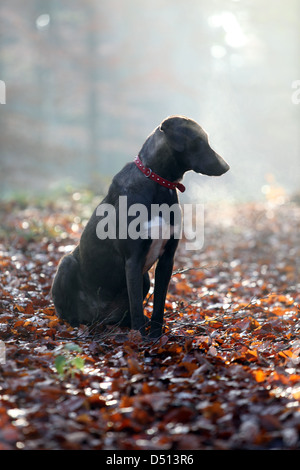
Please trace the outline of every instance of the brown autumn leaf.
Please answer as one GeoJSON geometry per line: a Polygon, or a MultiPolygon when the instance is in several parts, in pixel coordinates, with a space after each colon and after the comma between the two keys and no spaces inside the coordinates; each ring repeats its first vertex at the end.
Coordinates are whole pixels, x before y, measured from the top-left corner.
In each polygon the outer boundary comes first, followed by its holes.
{"type": "MultiPolygon", "coordinates": [[[[77,243],[80,233],[72,229],[75,214],[79,219],[87,208],[72,199],[67,208],[64,201],[40,208],[19,206],[17,202],[0,204],[1,220],[6,233],[0,237],[0,341],[0,351],[1,393],[0,402],[0,449],[139,449],[180,450],[197,448],[214,449],[299,449],[300,377],[298,371],[300,360],[300,318],[299,265],[300,207],[291,205],[273,207],[271,217],[266,215],[270,209],[262,204],[248,204],[232,207],[212,206],[206,217],[204,249],[200,251],[187,253],[182,242],[176,254],[174,271],[179,271],[171,281],[166,303],[164,335],[157,342],[144,342],[139,333],[119,328],[72,328],[57,318],[49,293],[55,269],[61,256],[77,243]],[[55,359],[70,342],[78,346],[85,367],[63,378],[55,370],[55,359]],[[38,236],[14,230],[28,220],[38,220],[45,233],[38,236]]],[[[151,315],[154,300],[151,296],[146,304],[147,315],[151,315]]],[[[75,359],[78,353],[72,351],[71,358],[75,359]]]]}

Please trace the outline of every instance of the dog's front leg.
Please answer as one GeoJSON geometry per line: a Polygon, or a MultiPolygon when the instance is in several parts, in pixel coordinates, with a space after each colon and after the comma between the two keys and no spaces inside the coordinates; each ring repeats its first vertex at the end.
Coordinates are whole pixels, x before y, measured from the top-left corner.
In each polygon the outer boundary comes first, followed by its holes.
{"type": "Polygon", "coordinates": [[[143,279],[142,268],[141,264],[138,259],[134,258],[128,258],[125,265],[126,271],[126,278],[127,288],[129,299],[131,322],[131,328],[139,331],[145,337],[145,319],[143,313],[143,279]]]}
{"type": "Polygon", "coordinates": [[[165,303],[169,282],[171,278],[173,266],[174,258],[174,254],[176,250],[178,240],[170,240],[170,244],[168,248],[160,258],[155,271],[155,279],[154,298],[153,311],[151,319],[150,337],[155,338],[159,337],[162,333],[162,329],[165,303]]]}

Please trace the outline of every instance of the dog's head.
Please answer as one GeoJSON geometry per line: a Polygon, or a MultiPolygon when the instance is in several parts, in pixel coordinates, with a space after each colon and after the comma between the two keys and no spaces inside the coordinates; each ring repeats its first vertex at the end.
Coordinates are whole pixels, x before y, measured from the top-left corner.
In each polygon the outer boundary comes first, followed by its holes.
{"type": "Polygon", "coordinates": [[[162,132],[169,145],[177,155],[176,156],[185,171],[192,170],[198,173],[211,176],[220,176],[229,170],[229,166],[226,161],[213,150],[209,145],[207,133],[201,128],[197,122],[187,118],[179,116],[173,116],[164,120],[158,128],[159,132],[162,132]]]}

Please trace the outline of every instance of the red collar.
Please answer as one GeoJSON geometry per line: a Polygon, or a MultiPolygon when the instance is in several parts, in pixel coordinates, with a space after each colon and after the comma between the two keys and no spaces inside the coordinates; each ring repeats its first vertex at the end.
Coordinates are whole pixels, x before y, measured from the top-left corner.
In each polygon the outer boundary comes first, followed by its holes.
{"type": "Polygon", "coordinates": [[[134,162],[136,165],[145,176],[152,179],[160,185],[173,190],[177,188],[182,192],[186,191],[185,190],[185,186],[182,184],[178,182],[171,182],[159,176],[155,173],[149,168],[145,167],[142,163],[139,157],[140,156],[136,156],[134,160],[134,162]]]}

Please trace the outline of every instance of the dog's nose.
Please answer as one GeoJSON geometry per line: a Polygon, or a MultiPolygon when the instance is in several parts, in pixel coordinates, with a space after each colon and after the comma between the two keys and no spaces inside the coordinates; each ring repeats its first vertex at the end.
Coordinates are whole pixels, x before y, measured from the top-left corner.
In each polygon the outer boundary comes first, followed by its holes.
{"type": "Polygon", "coordinates": [[[215,176],[219,176],[227,172],[230,168],[230,167],[226,161],[219,155],[215,152],[215,156],[217,163],[214,165],[214,169],[215,173],[214,174],[215,176]]]}
{"type": "Polygon", "coordinates": [[[224,172],[225,174],[230,168],[230,167],[228,163],[224,160],[223,166],[224,172]]]}

